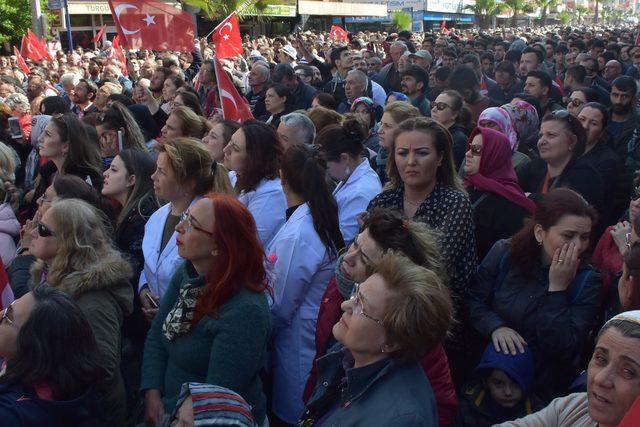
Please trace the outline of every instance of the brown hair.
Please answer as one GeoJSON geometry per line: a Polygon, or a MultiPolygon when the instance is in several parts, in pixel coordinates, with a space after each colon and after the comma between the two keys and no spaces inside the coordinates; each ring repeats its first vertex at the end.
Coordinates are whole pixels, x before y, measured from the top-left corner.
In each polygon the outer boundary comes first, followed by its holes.
{"type": "Polygon", "coordinates": [[[326,127],[330,125],[339,125],[343,119],[343,115],[342,115],[334,110],[329,109],[322,106],[317,107],[312,109],[309,109],[307,114],[315,126],[317,134],[318,134],[326,127]]]}
{"type": "Polygon", "coordinates": [[[214,162],[208,150],[198,140],[190,138],[175,138],[164,143],[156,145],[155,148],[158,153],[166,153],[169,162],[179,185],[194,184],[194,195],[203,195],[212,191],[227,194],[231,193],[231,185],[225,168],[216,164],[215,171],[213,166],[214,162]]]}
{"type": "Polygon", "coordinates": [[[592,227],[597,221],[597,214],[594,208],[579,194],[569,188],[559,188],[552,190],[537,201],[535,214],[532,219],[527,219],[522,229],[514,235],[510,243],[510,262],[517,267],[525,275],[531,273],[536,263],[540,261],[541,249],[534,235],[534,227],[538,223],[545,231],[555,225],[566,215],[572,215],[580,217],[589,217],[592,221],[592,227]]]}
{"type": "Polygon", "coordinates": [[[210,123],[202,116],[197,115],[192,109],[186,106],[178,106],[170,113],[175,116],[181,121],[181,132],[184,137],[189,137],[198,139],[202,139],[210,130],[210,123]]]}
{"type": "Polygon", "coordinates": [[[387,164],[387,171],[390,181],[386,188],[398,188],[404,185],[395,162],[395,146],[398,136],[405,132],[418,131],[431,135],[435,140],[436,151],[442,156],[442,162],[438,169],[436,176],[438,183],[464,192],[465,191],[459,178],[455,170],[452,151],[453,142],[452,137],[448,130],[441,124],[433,119],[421,117],[408,119],[400,123],[395,129],[387,164]]]}
{"type": "Polygon", "coordinates": [[[449,291],[436,272],[421,266],[416,265],[405,256],[390,251],[381,258],[375,265],[375,272],[381,276],[386,286],[391,292],[391,296],[386,302],[386,312],[382,321],[389,343],[398,347],[390,355],[405,361],[414,361],[418,360],[444,340],[453,318],[453,304],[449,291]]]}
{"type": "Polygon", "coordinates": [[[241,125],[240,130],[244,133],[246,148],[246,163],[243,173],[238,175],[237,183],[234,189],[237,195],[242,191],[251,191],[255,189],[262,179],[274,179],[278,177],[279,160],[282,153],[282,149],[275,130],[273,127],[257,120],[247,120],[241,125]]]}
{"type": "Polygon", "coordinates": [[[395,122],[398,124],[408,119],[421,117],[420,111],[414,106],[407,102],[401,101],[397,101],[387,105],[384,109],[384,113],[389,113],[395,122]]]}

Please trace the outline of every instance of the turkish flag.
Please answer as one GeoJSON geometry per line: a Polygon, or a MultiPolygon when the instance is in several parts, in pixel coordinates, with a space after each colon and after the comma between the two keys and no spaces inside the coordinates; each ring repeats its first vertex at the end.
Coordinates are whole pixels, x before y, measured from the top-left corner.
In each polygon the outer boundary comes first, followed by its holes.
{"type": "Polygon", "coordinates": [[[28,75],[30,73],[30,69],[26,63],[20,52],[18,50],[16,46],[13,46],[14,54],[16,56],[18,65],[23,72],[24,73],[28,75]]]}
{"type": "Polygon", "coordinates": [[[339,26],[333,25],[330,30],[330,38],[332,39],[336,39],[346,41],[348,41],[348,32],[341,27],[339,26]]]}
{"type": "Polygon", "coordinates": [[[92,40],[92,43],[97,43],[102,37],[106,29],[106,26],[102,26],[98,33],[96,35],[92,40]]]}
{"type": "Polygon", "coordinates": [[[250,107],[245,98],[239,94],[237,90],[233,84],[231,79],[221,65],[217,58],[214,60],[215,64],[215,71],[217,82],[217,88],[219,92],[224,119],[240,122],[254,118],[251,112],[250,107]]]}
{"type": "Polygon", "coordinates": [[[42,43],[31,29],[29,29],[28,32],[28,36],[31,40],[31,44],[35,47],[42,56],[44,58],[49,59],[47,60],[52,61],[54,60],[52,56],[44,44],[42,43]]]}
{"type": "Polygon", "coordinates": [[[122,48],[120,44],[120,36],[116,35],[112,41],[112,46],[107,54],[107,58],[114,58],[121,62],[121,68],[123,75],[128,76],[128,72],[126,64],[126,57],[122,48]]]}
{"type": "Polygon", "coordinates": [[[124,45],[131,49],[190,51],[194,51],[194,24],[191,15],[181,10],[164,3],[150,0],[108,0],[118,32],[124,45]]]}
{"type": "Polygon", "coordinates": [[[213,36],[213,41],[216,51],[216,56],[221,59],[234,57],[243,54],[243,50],[237,15],[235,11],[226,18],[215,28],[213,36]]]}
{"type": "Polygon", "coordinates": [[[39,61],[45,56],[39,46],[29,35],[22,36],[21,53],[22,57],[30,59],[33,61],[39,61]]]}

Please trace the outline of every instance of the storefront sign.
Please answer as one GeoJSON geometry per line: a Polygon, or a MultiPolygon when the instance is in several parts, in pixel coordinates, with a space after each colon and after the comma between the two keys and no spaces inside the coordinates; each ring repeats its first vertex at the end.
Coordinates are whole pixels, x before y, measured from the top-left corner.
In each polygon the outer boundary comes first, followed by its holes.
{"type": "Polygon", "coordinates": [[[458,13],[461,14],[473,14],[473,12],[467,9],[463,9],[468,5],[474,5],[476,1],[472,0],[427,0],[426,5],[426,10],[429,12],[458,13]]]}

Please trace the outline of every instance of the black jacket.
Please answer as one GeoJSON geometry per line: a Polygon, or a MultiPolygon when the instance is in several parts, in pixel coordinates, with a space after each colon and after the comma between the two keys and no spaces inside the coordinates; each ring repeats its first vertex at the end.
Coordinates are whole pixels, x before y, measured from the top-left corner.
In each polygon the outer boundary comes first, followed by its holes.
{"type": "MultiPolygon", "coordinates": [[[[549,292],[549,267],[538,264],[530,274],[525,275],[514,264],[502,260],[508,250],[509,240],[500,240],[493,247],[479,266],[470,287],[467,303],[472,326],[486,339],[483,348],[487,344],[493,331],[503,326],[513,329],[523,337],[535,355],[535,377],[532,392],[547,402],[566,393],[570,384],[582,368],[579,356],[595,323],[600,304],[601,279],[598,272],[592,271],[574,299],[570,298],[569,291],[549,292]],[[504,274],[500,273],[502,262],[504,267],[504,274]]],[[[592,267],[584,266],[579,269],[579,273],[592,267]]]]}
{"type": "Polygon", "coordinates": [[[467,150],[468,144],[468,134],[467,130],[464,126],[460,124],[455,123],[450,127],[448,129],[453,139],[453,148],[452,146],[454,162],[456,166],[456,170],[460,169],[464,160],[465,154],[467,150]]]}
{"type": "Polygon", "coordinates": [[[495,193],[487,193],[474,190],[469,190],[469,196],[472,204],[475,229],[476,242],[478,251],[478,259],[481,261],[497,241],[502,239],[509,238],[521,229],[525,218],[531,216],[529,212],[524,208],[505,198],[495,193]]]}
{"type": "MultiPolygon", "coordinates": [[[[588,160],[579,159],[573,163],[567,166],[561,175],[554,179],[549,183],[548,190],[555,188],[570,188],[582,195],[586,200],[598,209],[601,213],[605,211],[604,206],[605,191],[603,181],[600,175],[588,160]]],[[[547,173],[547,165],[544,160],[537,158],[532,160],[529,164],[524,167],[522,172],[519,177],[521,186],[524,191],[532,193],[532,198],[536,199],[541,196],[542,189],[547,173]]]]}
{"type": "Polygon", "coordinates": [[[316,93],[317,92],[315,88],[305,83],[297,76],[298,81],[298,85],[296,89],[292,95],[293,101],[291,104],[291,111],[301,110],[305,110],[311,107],[312,100],[316,93]]]}

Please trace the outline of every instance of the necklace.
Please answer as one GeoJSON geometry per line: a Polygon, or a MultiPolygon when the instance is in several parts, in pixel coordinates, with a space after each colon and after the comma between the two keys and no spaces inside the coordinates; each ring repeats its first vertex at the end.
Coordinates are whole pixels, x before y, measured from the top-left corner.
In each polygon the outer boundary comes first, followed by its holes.
{"type": "Polygon", "coordinates": [[[415,207],[419,207],[421,205],[422,201],[420,202],[413,202],[409,200],[408,199],[405,194],[403,198],[404,200],[404,202],[415,207]]]}

